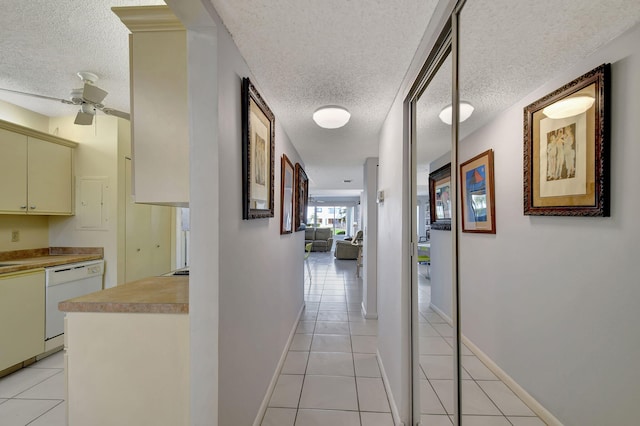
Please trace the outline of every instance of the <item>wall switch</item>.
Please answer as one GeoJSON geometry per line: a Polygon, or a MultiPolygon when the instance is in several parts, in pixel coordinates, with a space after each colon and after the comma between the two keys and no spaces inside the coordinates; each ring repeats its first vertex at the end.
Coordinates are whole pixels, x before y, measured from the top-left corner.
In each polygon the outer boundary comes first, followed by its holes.
{"type": "Polygon", "coordinates": [[[18,242],[20,238],[20,235],[18,230],[13,230],[11,234],[11,242],[18,242]]]}

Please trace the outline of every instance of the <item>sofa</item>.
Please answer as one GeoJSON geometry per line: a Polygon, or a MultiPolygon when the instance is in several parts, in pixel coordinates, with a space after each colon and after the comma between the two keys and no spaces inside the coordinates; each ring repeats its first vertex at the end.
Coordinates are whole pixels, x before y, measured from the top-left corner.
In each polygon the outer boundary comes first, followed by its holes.
{"type": "Polygon", "coordinates": [[[362,242],[362,231],[358,231],[356,235],[353,239],[348,238],[344,240],[336,241],[336,245],[334,255],[336,259],[347,260],[356,260],[358,256],[359,249],[362,242]]]}
{"type": "Polygon", "coordinates": [[[312,251],[322,251],[326,252],[332,250],[333,240],[333,230],[330,228],[305,228],[305,244],[312,243],[312,251]]]}

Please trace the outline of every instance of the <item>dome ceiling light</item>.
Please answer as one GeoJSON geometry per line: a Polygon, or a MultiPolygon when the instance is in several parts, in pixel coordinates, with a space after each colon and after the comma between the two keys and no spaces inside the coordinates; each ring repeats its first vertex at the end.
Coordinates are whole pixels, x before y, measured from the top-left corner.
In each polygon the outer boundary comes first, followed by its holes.
{"type": "Polygon", "coordinates": [[[347,124],[351,115],[348,110],[342,107],[333,105],[329,105],[317,109],[313,114],[313,119],[317,125],[323,128],[330,129],[340,128],[347,124]]]}
{"type": "Polygon", "coordinates": [[[548,117],[552,119],[560,119],[574,116],[582,113],[588,110],[594,104],[595,100],[592,96],[576,96],[557,101],[543,109],[543,113],[548,117]]]}
{"type": "MultiPolygon", "coordinates": [[[[465,101],[461,101],[459,106],[460,122],[463,122],[469,118],[474,111],[474,107],[470,103],[465,101]]],[[[440,120],[446,124],[451,125],[452,123],[452,106],[453,105],[449,104],[440,111],[439,116],[440,120]]]]}

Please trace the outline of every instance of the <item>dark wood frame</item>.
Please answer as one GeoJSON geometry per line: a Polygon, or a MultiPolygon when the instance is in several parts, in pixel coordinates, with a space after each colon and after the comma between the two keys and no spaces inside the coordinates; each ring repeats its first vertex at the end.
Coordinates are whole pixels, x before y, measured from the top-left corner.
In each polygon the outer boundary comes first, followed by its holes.
{"type": "Polygon", "coordinates": [[[295,169],[296,182],[295,185],[296,190],[295,205],[294,228],[296,232],[306,229],[308,202],[308,178],[304,170],[300,164],[296,162],[295,169]]]}
{"type": "MultiPolygon", "coordinates": [[[[440,230],[451,230],[451,218],[437,218],[436,201],[435,192],[436,186],[436,182],[441,181],[447,178],[450,180],[451,172],[451,165],[450,163],[429,174],[429,193],[430,213],[431,229],[440,230]]],[[[450,197],[456,196],[450,193],[450,197]]]]}
{"type": "Polygon", "coordinates": [[[295,214],[294,205],[295,205],[294,201],[296,193],[295,188],[295,171],[294,166],[285,154],[283,154],[281,160],[281,190],[280,205],[281,209],[280,220],[280,234],[289,234],[293,232],[294,220],[295,214]],[[285,213],[285,207],[289,207],[288,230],[287,227],[287,223],[285,213]],[[287,186],[286,181],[287,173],[290,173],[290,186],[287,186]],[[289,190],[290,196],[289,200],[287,202],[285,199],[287,189],[289,190]]]}
{"type": "Polygon", "coordinates": [[[494,167],[494,159],[493,150],[490,149],[482,153],[465,162],[460,165],[460,176],[461,214],[462,232],[496,234],[495,207],[494,167]],[[471,166],[485,165],[485,187],[487,202],[486,212],[487,211],[487,222],[470,222],[469,224],[481,224],[480,227],[472,227],[468,226],[465,214],[468,211],[466,205],[467,181],[464,175],[469,171],[476,168],[468,168],[471,166]]]}
{"type": "Polygon", "coordinates": [[[243,219],[269,218],[274,216],[274,167],[275,145],[275,118],[273,114],[266,103],[257,91],[248,78],[243,78],[242,83],[242,155],[243,161],[242,165],[243,181],[243,219]],[[265,180],[269,185],[267,189],[267,209],[262,209],[252,207],[251,179],[251,171],[254,166],[252,157],[254,153],[252,149],[251,133],[254,125],[250,117],[251,106],[252,102],[257,107],[257,111],[263,114],[265,120],[269,123],[268,130],[269,138],[267,152],[268,150],[270,158],[266,163],[265,180]]]}
{"type": "Polygon", "coordinates": [[[610,216],[609,186],[609,146],[610,64],[603,64],[524,108],[524,215],[562,216],[610,216]],[[573,194],[549,197],[540,197],[540,152],[535,150],[535,146],[540,144],[540,122],[544,116],[542,109],[560,100],[582,91],[590,90],[593,84],[595,101],[593,106],[586,111],[586,148],[586,194],[573,194]]]}

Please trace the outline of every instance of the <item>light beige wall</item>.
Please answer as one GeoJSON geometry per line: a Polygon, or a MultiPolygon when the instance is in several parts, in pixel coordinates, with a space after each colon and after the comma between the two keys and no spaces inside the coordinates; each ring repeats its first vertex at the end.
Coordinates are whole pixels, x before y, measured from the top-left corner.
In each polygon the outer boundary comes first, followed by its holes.
{"type": "Polygon", "coordinates": [[[66,350],[68,366],[66,370],[68,381],[68,425],[110,426],[115,425],[143,425],[166,426],[189,425],[189,318],[187,314],[120,313],[68,312],[67,317],[67,339],[66,350]]]}
{"type": "Polygon", "coordinates": [[[26,250],[27,249],[44,248],[49,246],[48,220],[48,216],[8,215],[0,215],[0,251],[26,250]],[[11,242],[12,231],[19,231],[19,242],[11,242]]]}
{"type": "MultiPolygon", "coordinates": [[[[103,201],[106,205],[106,212],[108,220],[104,230],[95,230],[79,229],[79,220],[78,216],[68,217],[54,217],[50,219],[49,241],[52,246],[70,246],[103,247],[105,260],[105,276],[104,281],[105,289],[117,285],[117,273],[118,201],[118,164],[117,160],[119,125],[129,126],[124,120],[114,117],[102,115],[96,116],[97,123],[90,126],[81,126],[73,124],[74,116],[50,118],[50,129],[58,129],[58,135],[80,143],[74,153],[74,171],[76,186],[79,177],[106,177],[108,182],[103,201]]],[[[76,196],[76,212],[78,200],[76,196]]]]}
{"type": "Polygon", "coordinates": [[[0,100],[0,119],[47,133],[50,133],[49,124],[49,117],[0,100]]]}

